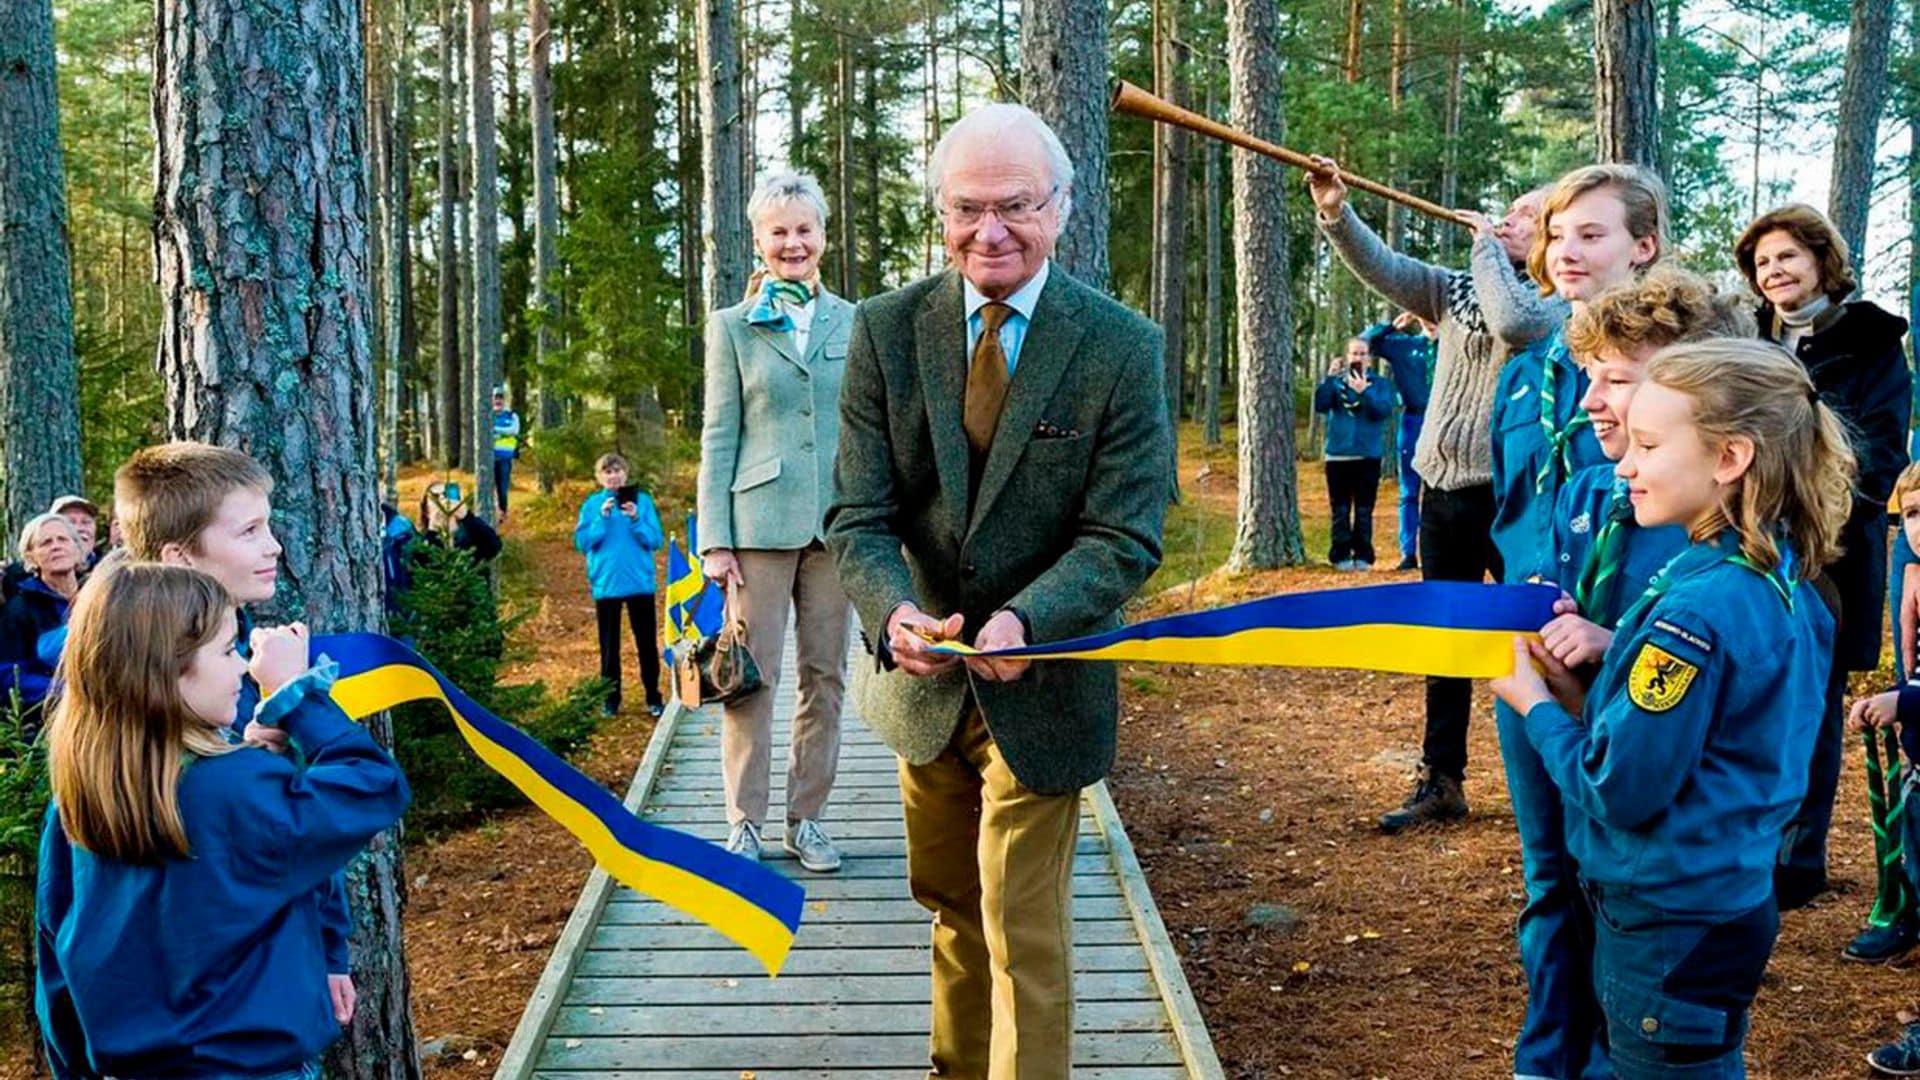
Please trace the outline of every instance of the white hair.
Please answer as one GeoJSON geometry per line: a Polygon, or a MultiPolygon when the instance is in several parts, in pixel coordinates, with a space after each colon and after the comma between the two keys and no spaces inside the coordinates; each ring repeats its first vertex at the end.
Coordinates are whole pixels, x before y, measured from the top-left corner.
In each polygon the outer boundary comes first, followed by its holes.
{"type": "Polygon", "coordinates": [[[940,206],[949,152],[956,139],[969,136],[979,129],[991,134],[1023,129],[1036,136],[1045,150],[1052,183],[1059,188],[1055,198],[1060,226],[1064,229],[1071,210],[1075,170],[1067,151],[1057,135],[1042,118],[1024,105],[1012,103],[991,103],[973,109],[949,127],[935,147],[929,161],[927,180],[929,197],[935,206],[940,206]]]}
{"type": "Polygon", "coordinates": [[[44,527],[54,524],[65,530],[74,543],[76,550],[76,554],[80,554],[81,540],[71,522],[62,514],[48,512],[38,515],[28,521],[20,534],[17,551],[19,559],[28,569],[36,572],[39,568],[32,555],[31,548],[39,533],[44,527]]]}
{"type": "Polygon", "coordinates": [[[747,217],[756,229],[763,214],[777,206],[796,201],[806,204],[816,215],[823,228],[828,220],[828,204],[820,184],[812,175],[789,170],[770,174],[758,184],[747,204],[747,217]]]}

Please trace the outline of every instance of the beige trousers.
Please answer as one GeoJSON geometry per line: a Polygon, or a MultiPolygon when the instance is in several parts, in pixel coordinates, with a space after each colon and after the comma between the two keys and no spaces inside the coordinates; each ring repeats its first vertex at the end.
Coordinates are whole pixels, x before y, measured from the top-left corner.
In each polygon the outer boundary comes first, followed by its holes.
{"type": "Polygon", "coordinates": [[[748,644],[763,676],[763,689],[726,707],[722,727],[722,765],[729,826],[745,821],[764,826],[769,810],[773,703],[782,676],[781,661],[790,610],[795,613],[798,704],[792,725],[787,767],[786,819],[790,823],[822,817],[837,773],[850,615],[850,608],[831,555],[818,542],[802,550],[736,550],[744,584],[739,593],[748,627],[748,644]]]}
{"type": "Polygon", "coordinates": [[[1067,1080],[1070,1074],[1073,1022],[1071,879],[1079,811],[1078,795],[1042,796],[1025,789],[1012,774],[977,709],[970,706],[946,751],[927,765],[899,764],[907,836],[909,885],[914,899],[934,913],[933,933],[931,1077],[973,1080],[1067,1080]]]}

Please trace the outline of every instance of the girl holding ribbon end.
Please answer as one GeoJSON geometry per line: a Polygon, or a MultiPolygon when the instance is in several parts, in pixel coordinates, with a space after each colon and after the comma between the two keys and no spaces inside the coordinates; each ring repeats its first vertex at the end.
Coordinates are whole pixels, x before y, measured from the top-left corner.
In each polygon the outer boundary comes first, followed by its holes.
{"type": "Polygon", "coordinates": [[[1617,473],[1627,481],[1638,526],[1682,525],[1690,541],[1623,615],[1593,683],[1587,688],[1542,643],[1515,639],[1516,671],[1491,687],[1523,720],[1523,735],[1564,798],[1566,843],[1594,912],[1593,969],[1615,1074],[1625,1080],[1676,1077],[1742,1077],[1747,1017],[1779,928],[1772,878],[1778,831],[1802,799],[1835,633],[1834,618],[1806,579],[1833,556],[1850,503],[1854,458],[1840,420],[1817,396],[1805,371],[1777,346],[1746,340],[1720,339],[1670,346],[1652,359],[1628,417],[1629,445],[1617,473]]]}
{"type": "Polygon", "coordinates": [[[327,984],[322,931],[331,878],[404,811],[410,792],[398,765],[329,696],[336,668],[324,659],[310,666],[307,631],[301,624],[253,631],[251,661],[238,652],[235,601],[213,577],[187,567],[133,563],[96,576],[78,595],[60,671],[64,688],[47,729],[52,798],[42,837],[37,892],[36,1011],[55,1077],[156,1076],[293,1080],[319,1076],[319,1057],[341,1032],[327,984]],[[249,671],[265,693],[255,720],[284,729],[305,751],[304,763],[225,737],[249,671]]]}

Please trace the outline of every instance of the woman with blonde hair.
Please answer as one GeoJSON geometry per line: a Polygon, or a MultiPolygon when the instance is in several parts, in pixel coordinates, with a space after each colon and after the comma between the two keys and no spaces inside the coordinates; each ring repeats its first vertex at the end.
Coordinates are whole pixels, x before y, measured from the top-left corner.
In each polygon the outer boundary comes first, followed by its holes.
{"type": "Polygon", "coordinates": [[[832,496],[832,466],[838,443],[838,397],[852,326],[853,305],[825,290],[818,277],[825,244],[826,200],[815,179],[787,171],[762,180],[749,202],[748,212],[762,273],[760,287],[740,303],[710,314],[706,329],[705,412],[698,491],[698,538],[706,577],[725,583],[737,596],[764,688],[725,707],[722,731],[722,767],[729,827],[728,850],[758,859],[770,800],[773,701],[780,678],[789,611],[793,613],[799,691],[788,753],[784,848],[811,872],[837,871],[841,858],[821,823],[837,771],[850,611],[833,559],[824,546],[824,517],[832,496]]]}
{"type": "Polygon", "coordinates": [[[1842,704],[1849,672],[1874,670],[1879,664],[1888,573],[1885,507],[1906,458],[1906,438],[1911,405],[1911,380],[1902,346],[1907,323],[1866,300],[1847,301],[1857,287],[1846,243],[1822,213],[1804,204],[1790,204],[1764,214],[1749,225],[1735,245],[1736,264],[1761,301],[1756,315],[1761,336],[1786,348],[1808,372],[1823,401],[1848,425],[1858,466],[1852,507],[1835,561],[1821,568],[1839,600],[1839,631],[1807,798],[1784,836],[1777,882],[1783,909],[1802,906],[1827,888],[1827,840],[1844,748],[1842,704]]]}
{"type": "Polygon", "coordinates": [[[253,631],[251,662],[238,653],[235,601],[215,579],[195,569],[153,563],[121,565],[96,576],[78,596],[60,669],[64,687],[47,728],[52,802],[42,835],[37,888],[36,1012],[55,1075],[318,1078],[320,1056],[341,1032],[329,991],[322,935],[332,876],[403,813],[410,792],[396,762],[330,700],[335,665],[310,666],[307,632],[301,624],[253,631]],[[244,676],[250,672],[265,695],[253,719],[286,732],[305,752],[302,764],[255,745],[228,742],[244,676]]]}
{"type": "Polygon", "coordinates": [[[20,533],[17,554],[27,573],[10,599],[0,609],[0,707],[10,687],[18,689],[24,706],[37,706],[49,692],[54,667],[42,658],[41,640],[64,626],[87,556],[81,538],[66,517],[58,513],[45,513],[32,518],[20,533]]]}

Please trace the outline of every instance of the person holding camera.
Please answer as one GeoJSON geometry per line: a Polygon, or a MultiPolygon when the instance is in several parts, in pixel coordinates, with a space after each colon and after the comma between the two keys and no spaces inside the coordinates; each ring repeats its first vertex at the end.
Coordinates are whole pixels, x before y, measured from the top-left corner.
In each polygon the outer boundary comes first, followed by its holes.
{"type": "Polygon", "coordinates": [[[602,677],[612,685],[604,710],[609,717],[617,713],[622,703],[622,665],[620,649],[620,619],[624,610],[639,652],[642,679],[649,713],[657,718],[663,711],[655,602],[656,586],[654,553],[663,545],[663,531],[655,505],[638,484],[629,483],[629,464],[622,455],[609,451],[596,461],[596,475],[603,489],[586,497],[579,510],[574,535],[575,547],[586,556],[588,575],[595,604],[602,677]]]}
{"type": "Polygon", "coordinates": [[[1384,426],[1392,413],[1393,394],[1390,382],[1372,371],[1372,353],[1368,341],[1358,337],[1348,340],[1345,354],[1335,360],[1314,394],[1314,411],[1327,415],[1324,459],[1332,517],[1329,561],[1336,570],[1369,571],[1375,559],[1372,517],[1381,474],[1384,426]]]}

